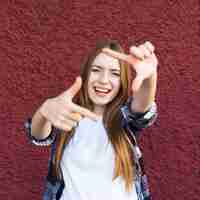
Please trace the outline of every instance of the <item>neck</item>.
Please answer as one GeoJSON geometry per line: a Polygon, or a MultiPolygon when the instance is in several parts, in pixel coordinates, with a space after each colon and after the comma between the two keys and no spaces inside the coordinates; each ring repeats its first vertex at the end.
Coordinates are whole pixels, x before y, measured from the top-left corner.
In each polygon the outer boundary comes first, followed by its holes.
{"type": "Polygon", "coordinates": [[[99,106],[95,105],[93,112],[101,117],[103,116],[104,108],[103,106],[99,106]]]}

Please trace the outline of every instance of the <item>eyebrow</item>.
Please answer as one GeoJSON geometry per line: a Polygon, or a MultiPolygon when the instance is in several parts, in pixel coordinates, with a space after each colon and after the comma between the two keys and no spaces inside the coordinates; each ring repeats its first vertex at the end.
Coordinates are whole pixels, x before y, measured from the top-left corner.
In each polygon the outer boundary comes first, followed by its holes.
{"type": "MultiPolygon", "coordinates": [[[[102,69],[104,68],[101,66],[96,65],[92,65],[92,67],[96,67],[102,69]]],[[[109,69],[112,71],[118,71],[119,73],[120,69],[109,69]]]]}

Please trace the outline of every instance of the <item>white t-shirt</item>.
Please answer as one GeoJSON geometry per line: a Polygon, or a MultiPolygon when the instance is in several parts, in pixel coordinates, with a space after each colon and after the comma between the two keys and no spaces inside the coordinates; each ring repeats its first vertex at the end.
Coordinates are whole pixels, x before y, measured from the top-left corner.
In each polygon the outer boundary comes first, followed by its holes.
{"type": "Polygon", "coordinates": [[[74,136],[64,150],[63,155],[61,162],[61,167],[65,184],[61,200],[137,200],[137,196],[134,182],[133,185],[132,192],[126,194],[124,180],[120,177],[116,178],[113,182],[112,180],[114,173],[114,150],[111,144],[108,139],[102,120],[94,121],[88,118],[83,118],[79,123],[79,125],[76,129],[74,136]]]}

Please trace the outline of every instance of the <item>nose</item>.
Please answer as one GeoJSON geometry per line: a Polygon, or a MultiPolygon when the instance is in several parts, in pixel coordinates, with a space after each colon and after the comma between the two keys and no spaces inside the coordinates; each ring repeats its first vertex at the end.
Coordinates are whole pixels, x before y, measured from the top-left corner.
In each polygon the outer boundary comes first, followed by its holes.
{"type": "Polygon", "coordinates": [[[99,82],[102,83],[108,83],[109,81],[109,73],[108,72],[105,72],[101,73],[101,74],[99,78],[99,82]]]}

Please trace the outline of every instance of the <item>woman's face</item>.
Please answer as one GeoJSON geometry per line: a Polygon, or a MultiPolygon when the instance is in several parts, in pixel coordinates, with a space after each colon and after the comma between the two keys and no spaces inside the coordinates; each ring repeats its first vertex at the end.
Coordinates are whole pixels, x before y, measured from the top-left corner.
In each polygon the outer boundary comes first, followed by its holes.
{"type": "Polygon", "coordinates": [[[88,92],[90,100],[92,101],[94,105],[94,109],[93,111],[98,114],[102,115],[106,104],[107,104],[113,100],[117,95],[119,91],[121,82],[120,79],[120,65],[118,60],[117,59],[107,55],[103,53],[99,53],[96,57],[92,63],[91,69],[89,74],[88,85],[88,92]]]}

